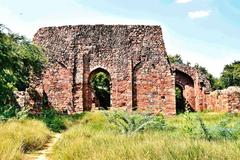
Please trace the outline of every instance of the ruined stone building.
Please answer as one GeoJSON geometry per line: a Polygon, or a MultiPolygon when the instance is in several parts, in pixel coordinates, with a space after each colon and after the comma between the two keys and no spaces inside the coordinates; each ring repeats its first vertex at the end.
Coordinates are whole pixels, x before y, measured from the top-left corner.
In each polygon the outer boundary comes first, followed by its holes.
{"type": "Polygon", "coordinates": [[[207,101],[210,90],[210,84],[204,75],[194,68],[184,65],[171,65],[168,60],[163,38],[161,26],[129,25],[79,25],[75,26],[68,26],[40,28],[33,38],[34,43],[44,48],[45,54],[48,58],[48,63],[42,75],[32,84],[39,94],[44,96],[48,99],[48,104],[61,111],[71,113],[85,111],[89,111],[94,107],[93,94],[93,90],[90,81],[97,73],[102,72],[106,74],[110,80],[110,105],[112,109],[121,109],[130,111],[134,110],[158,113],[160,112],[166,115],[172,115],[176,114],[175,86],[180,87],[187,104],[191,107],[191,109],[197,111],[207,109],[207,101]]]}

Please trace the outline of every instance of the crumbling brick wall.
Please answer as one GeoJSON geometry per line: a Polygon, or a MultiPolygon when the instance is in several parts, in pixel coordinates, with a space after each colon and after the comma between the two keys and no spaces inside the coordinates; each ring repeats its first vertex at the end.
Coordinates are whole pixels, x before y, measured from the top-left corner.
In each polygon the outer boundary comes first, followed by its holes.
{"type": "Polygon", "coordinates": [[[211,90],[210,82],[208,80],[205,74],[204,74],[194,67],[189,66],[184,64],[171,64],[171,66],[175,76],[175,85],[181,87],[183,91],[183,95],[186,100],[186,103],[190,106],[192,110],[197,111],[201,111],[207,108],[205,96],[206,98],[206,93],[209,93],[211,90]]]}
{"type": "Polygon", "coordinates": [[[48,58],[48,62],[41,77],[34,80],[31,85],[44,98],[48,100],[48,104],[61,111],[71,113],[92,110],[94,104],[93,97],[94,95],[90,83],[91,78],[100,71],[106,73],[109,77],[111,86],[110,90],[111,100],[111,108],[121,109],[130,111],[135,110],[157,113],[161,112],[168,115],[176,114],[175,86],[178,85],[182,87],[184,96],[188,104],[196,111],[201,111],[207,109],[229,111],[235,108],[239,110],[239,93],[235,92],[227,93],[223,92],[218,96],[214,93],[209,94],[211,90],[210,84],[206,76],[195,68],[182,64],[169,64],[164,44],[161,27],[157,26],[131,25],[79,25],[73,26],[50,27],[40,28],[34,37],[34,43],[39,45],[44,48],[45,54],[48,58]]]}
{"type": "Polygon", "coordinates": [[[137,109],[140,110],[146,110],[152,112],[162,112],[168,114],[175,114],[175,101],[174,80],[169,63],[168,63],[161,30],[160,26],[126,25],[80,25],[78,26],[48,27],[39,29],[34,38],[34,42],[44,48],[49,61],[44,73],[39,83],[46,94],[50,104],[60,110],[71,112],[76,112],[86,110],[91,110],[92,100],[91,88],[89,82],[89,78],[92,73],[98,69],[101,69],[109,73],[111,81],[111,106],[114,108],[121,108],[127,110],[137,109]]]}
{"type": "Polygon", "coordinates": [[[207,95],[206,96],[207,109],[212,111],[223,112],[231,112],[240,111],[240,88],[238,87],[229,87],[229,88],[222,90],[218,90],[214,91],[207,95]]]}

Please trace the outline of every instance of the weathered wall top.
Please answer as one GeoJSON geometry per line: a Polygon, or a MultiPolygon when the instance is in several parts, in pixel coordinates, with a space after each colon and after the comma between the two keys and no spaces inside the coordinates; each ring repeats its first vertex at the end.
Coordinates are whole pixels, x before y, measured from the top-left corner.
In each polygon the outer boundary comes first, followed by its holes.
{"type": "Polygon", "coordinates": [[[195,81],[197,77],[199,81],[203,86],[201,87],[205,87],[205,91],[211,91],[211,85],[208,79],[207,80],[207,76],[199,70],[194,67],[189,66],[185,64],[171,64],[171,67],[173,71],[177,71],[177,70],[182,72],[190,76],[193,80],[194,81],[195,81]]]}
{"type": "Polygon", "coordinates": [[[157,57],[154,59],[162,58],[162,59],[167,57],[163,40],[161,26],[141,25],[73,25],[75,26],[69,25],[68,26],[52,27],[48,27],[40,28],[34,36],[33,41],[47,49],[47,55],[50,61],[56,61],[67,65],[71,64],[71,53],[72,52],[80,52],[80,50],[92,50],[96,57],[103,57],[110,58],[109,56],[106,56],[111,52],[111,58],[118,58],[118,59],[131,57],[133,59],[133,63],[136,64],[142,59],[146,58],[146,54],[152,54],[157,53],[157,57]],[[68,51],[72,50],[71,52],[68,51]],[[160,51],[161,55],[159,53],[160,51]]]}
{"type": "Polygon", "coordinates": [[[222,94],[226,94],[230,95],[234,93],[239,93],[240,95],[240,87],[236,86],[232,86],[225,89],[221,90],[216,90],[212,92],[211,93],[210,95],[214,94],[212,95],[217,94],[215,95],[222,94]]]}

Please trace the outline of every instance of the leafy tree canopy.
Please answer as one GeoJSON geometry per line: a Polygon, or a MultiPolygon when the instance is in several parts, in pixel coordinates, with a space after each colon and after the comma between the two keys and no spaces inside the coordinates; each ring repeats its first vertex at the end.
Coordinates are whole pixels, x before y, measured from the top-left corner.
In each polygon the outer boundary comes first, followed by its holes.
{"type": "Polygon", "coordinates": [[[240,86],[240,61],[234,61],[233,63],[225,65],[224,69],[220,78],[221,81],[224,88],[226,88],[230,86],[240,86]]]}
{"type": "Polygon", "coordinates": [[[220,89],[224,88],[223,87],[221,82],[218,78],[214,77],[211,73],[209,73],[205,67],[198,65],[200,64],[195,64],[195,65],[194,67],[199,70],[207,76],[207,78],[209,81],[213,90],[220,89]]]}
{"type": "Polygon", "coordinates": [[[169,54],[168,57],[169,62],[173,64],[183,64],[183,62],[182,58],[180,54],[172,55],[169,54]]]}
{"type": "Polygon", "coordinates": [[[107,74],[104,73],[104,72],[100,72],[96,74],[91,81],[91,84],[94,90],[96,97],[99,101],[100,103],[100,107],[104,107],[102,108],[107,109],[107,107],[110,107],[110,79],[107,74]]]}
{"type": "Polygon", "coordinates": [[[17,34],[13,33],[3,25],[0,24],[0,81],[0,105],[4,105],[9,104],[13,102],[13,90],[23,90],[28,87],[29,79],[30,74],[39,74],[43,66],[45,59],[42,53],[41,49],[40,49],[34,45],[24,37],[17,34]]]}

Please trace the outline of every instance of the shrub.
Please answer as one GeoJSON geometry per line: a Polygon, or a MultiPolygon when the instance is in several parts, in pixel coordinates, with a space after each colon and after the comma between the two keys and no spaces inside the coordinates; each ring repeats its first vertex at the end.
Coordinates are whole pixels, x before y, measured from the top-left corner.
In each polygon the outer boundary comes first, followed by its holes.
{"type": "Polygon", "coordinates": [[[182,115],[183,119],[182,125],[182,129],[183,133],[185,133],[189,135],[191,137],[196,137],[199,133],[199,128],[197,120],[195,115],[190,113],[186,113],[182,115]]]}
{"type": "Polygon", "coordinates": [[[231,119],[227,118],[228,119],[224,118],[226,119],[222,119],[216,126],[211,128],[212,136],[213,134],[214,139],[223,139],[228,140],[237,139],[239,135],[240,128],[238,126],[239,124],[237,123],[232,127],[227,126],[231,123],[231,119]]]}
{"type": "MultiPolygon", "coordinates": [[[[183,115],[184,119],[182,127],[183,133],[185,133],[189,136],[193,138],[203,138],[209,141],[214,140],[229,140],[236,139],[239,137],[240,133],[240,127],[238,123],[234,123],[234,124],[231,122],[234,117],[232,117],[228,115],[218,115],[214,117],[213,116],[214,122],[215,123],[211,122],[213,123],[207,125],[199,114],[185,114],[183,115]],[[216,120],[219,119],[218,121],[216,120]]],[[[212,121],[212,119],[208,118],[207,119],[205,114],[204,116],[206,121],[212,121]]]]}
{"type": "Polygon", "coordinates": [[[197,119],[199,121],[200,127],[205,139],[207,139],[209,142],[212,138],[212,136],[209,131],[209,130],[206,126],[202,119],[198,116],[197,119]]]}
{"type": "Polygon", "coordinates": [[[32,116],[38,119],[43,121],[46,124],[49,129],[55,132],[59,132],[66,129],[66,126],[64,122],[63,117],[60,113],[53,109],[49,108],[50,109],[43,109],[39,116],[32,116]]]}
{"type": "Polygon", "coordinates": [[[72,115],[69,115],[63,114],[57,111],[52,108],[44,108],[39,115],[30,115],[29,117],[43,121],[50,130],[54,132],[60,132],[72,126],[73,125],[80,123],[80,120],[84,117],[85,113],[76,114],[72,115]]]}
{"type": "Polygon", "coordinates": [[[148,126],[147,124],[147,129],[159,131],[165,130],[163,129],[169,129],[169,127],[167,128],[167,125],[165,120],[163,116],[161,115],[157,115],[159,116],[154,116],[152,123],[151,122],[148,126]]]}
{"type": "Polygon", "coordinates": [[[4,106],[0,106],[0,119],[1,121],[6,120],[8,119],[16,116],[16,114],[19,110],[16,106],[10,105],[2,105],[4,106]]]}
{"type": "Polygon", "coordinates": [[[12,118],[19,119],[24,119],[28,117],[28,112],[29,110],[25,108],[21,108],[21,109],[13,105],[3,105],[5,106],[1,106],[0,109],[0,121],[5,121],[12,118]]]}

